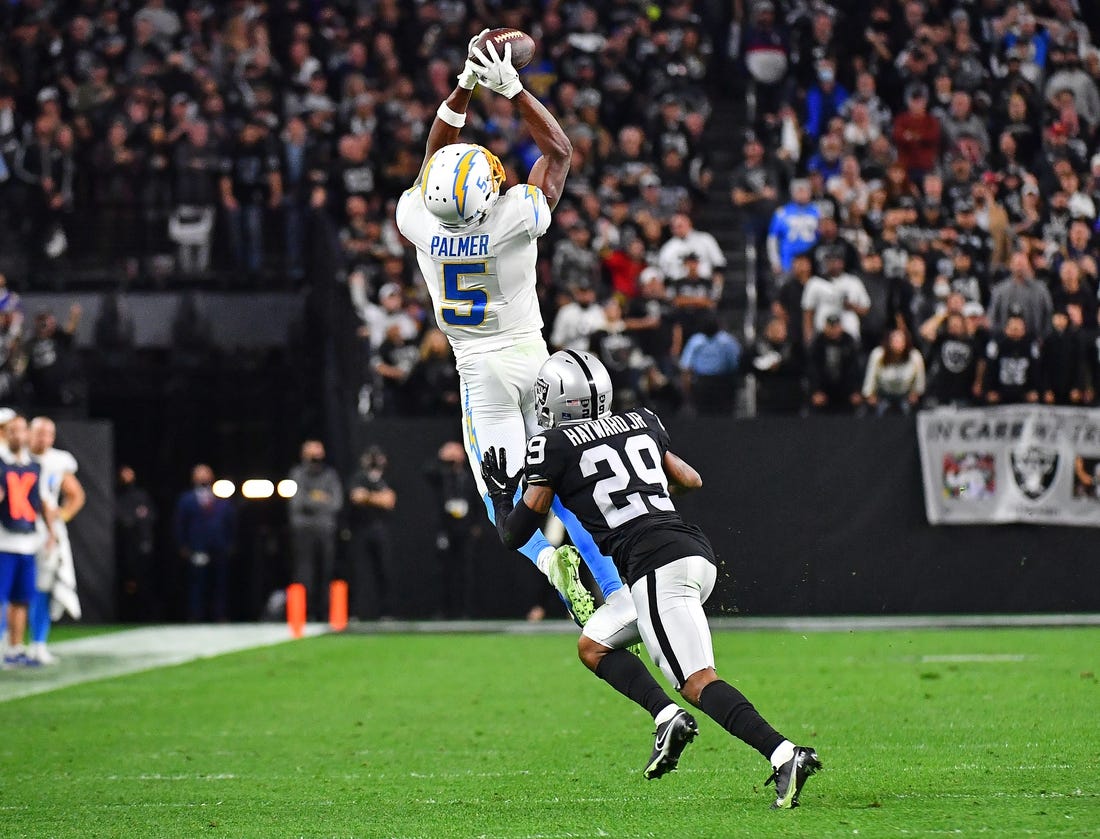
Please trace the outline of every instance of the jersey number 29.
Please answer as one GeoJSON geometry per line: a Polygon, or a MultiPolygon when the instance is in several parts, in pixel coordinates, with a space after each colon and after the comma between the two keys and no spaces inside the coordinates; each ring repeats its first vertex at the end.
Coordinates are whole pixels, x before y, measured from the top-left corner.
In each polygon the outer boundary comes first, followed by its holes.
{"type": "Polygon", "coordinates": [[[641,435],[628,437],[623,448],[626,458],[626,463],[619,452],[605,444],[583,451],[580,460],[581,473],[587,478],[600,473],[600,464],[607,464],[612,471],[611,475],[598,481],[593,488],[593,500],[611,529],[652,511],[673,511],[674,505],[668,494],[668,484],[657,445],[650,437],[641,435]],[[630,484],[645,483],[651,491],[624,492],[630,484]]]}

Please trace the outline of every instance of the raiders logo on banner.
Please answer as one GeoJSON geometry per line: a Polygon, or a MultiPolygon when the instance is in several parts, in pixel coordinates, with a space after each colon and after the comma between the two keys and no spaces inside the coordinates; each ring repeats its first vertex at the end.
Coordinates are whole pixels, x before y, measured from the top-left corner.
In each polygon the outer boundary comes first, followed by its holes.
{"type": "Polygon", "coordinates": [[[1023,494],[1032,500],[1038,500],[1049,491],[1054,481],[1059,461],[1058,451],[1032,446],[1022,450],[1012,450],[1010,454],[1013,476],[1017,486],[1023,494]]]}
{"type": "Polygon", "coordinates": [[[917,425],[927,517],[931,524],[975,524],[1016,523],[1100,526],[1100,410],[1032,405],[1007,405],[968,409],[940,408],[918,413],[917,425]]]}

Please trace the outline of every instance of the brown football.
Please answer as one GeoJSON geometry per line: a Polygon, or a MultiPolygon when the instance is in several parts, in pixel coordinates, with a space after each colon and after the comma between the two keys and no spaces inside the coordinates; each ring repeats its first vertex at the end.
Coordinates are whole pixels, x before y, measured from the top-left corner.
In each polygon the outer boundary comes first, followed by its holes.
{"type": "Polygon", "coordinates": [[[511,44],[511,63],[514,68],[520,69],[526,66],[533,57],[535,49],[535,43],[532,37],[523,31],[512,28],[497,28],[489,31],[475,42],[475,46],[488,54],[486,46],[488,42],[492,42],[498,55],[503,56],[505,44],[511,44]]]}

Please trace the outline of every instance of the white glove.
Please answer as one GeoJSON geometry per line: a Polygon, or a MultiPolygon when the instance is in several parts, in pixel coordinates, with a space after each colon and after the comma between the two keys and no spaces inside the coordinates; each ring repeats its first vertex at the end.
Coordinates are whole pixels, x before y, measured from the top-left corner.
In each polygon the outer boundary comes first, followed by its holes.
{"type": "Polygon", "coordinates": [[[516,96],[523,88],[518,72],[511,64],[511,44],[505,44],[503,56],[497,53],[494,45],[491,41],[486,44],[488,55],[479,48],[472,48],[472,60],[477,68],[478,79],[482,85],[510,99],[516,96]]]}
{"type": "Polygon", "coordinates": [[[479,33],[471,38],[468,44],[467,58],[462,71],[458,74],[457,81],[458,86],[468,90],[473,90],[476,86],[478,82],[478,67],[471,59],[472,51],[476,42],[490,29],[486,28],[479,33]]]}

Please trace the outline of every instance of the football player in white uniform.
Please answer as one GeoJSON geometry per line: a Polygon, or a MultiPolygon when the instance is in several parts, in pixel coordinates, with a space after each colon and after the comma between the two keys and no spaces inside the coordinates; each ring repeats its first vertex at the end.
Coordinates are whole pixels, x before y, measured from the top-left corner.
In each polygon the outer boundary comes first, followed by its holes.
{"type": "MultiPolygon", "coordinates": [[[[470,41],[470,55],[453,92],[440,106],[428,136],[425,159],[415,184],[400,197],[395,215],[400,232],[414,245],[439,324],[454,350],[461,381],[465,449],[491,520],[495,514],[481,474],[482,453],[491,446],[521,457],[528,437],[539,430],[535,415],[533,385],[539,369],[548,356],[536,291],[537,239],[549,229],[552,211],[561,196],[573,152],[568,137],[545,107],[522,87],[517,71],[511,66],[509,44],[499,56],[490,42],[487,55],[474,47],[477,36],[470,41]],[[472,92],[478,83],[512,100],[541,153],[526,181],[501,193],[506,172],[498,158],[482,146],[457,142],[472,92]]],[[[583,625],[596,607],[577,575],[581,555],[606,598],[622,587],[618,572],[573,515],[559,504],[553,507],[580,552],[567,545],[555,551],[540,530],[520,551],[538,566],[566,601],[575,619],[583,625]]]]}
{"type": "MultiPolygon", "coordinates": [[[[66,613],[78,620],[82,615],[76,588],[75,568],[66,524],[83,508],[86,498],[84,490],[76,476],[77,462],[71,453],[54,447],[57,426],[50,418],[36,416],[29,426],[29,447],[32,460],[41,466],[40,493],[43,503],[56,511],[53,527],[54,540],[44,544],[36,556],[36,592],[31,602],[28,619],[32,643],[28,655],[40,664],[53,664],[57,660],[48,650],[46,644],[51,622],[66,613]]],[[[43,533],[47,527],[44,517],[37,519],[43,533]]]]}

